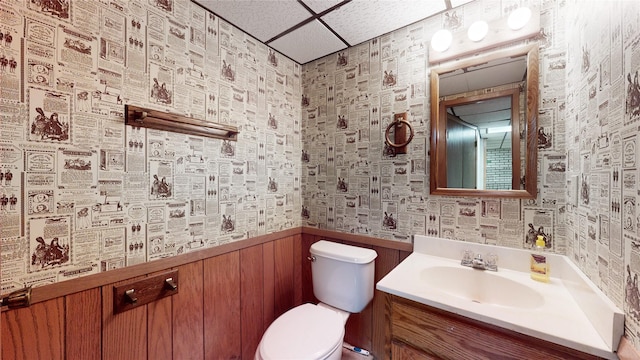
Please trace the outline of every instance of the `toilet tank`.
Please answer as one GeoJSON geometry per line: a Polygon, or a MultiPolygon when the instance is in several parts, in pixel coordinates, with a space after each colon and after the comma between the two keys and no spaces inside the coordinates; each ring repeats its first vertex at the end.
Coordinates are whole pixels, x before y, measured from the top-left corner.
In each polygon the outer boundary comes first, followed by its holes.
{"type": "Polygon", "coordinates": [[[321,240],[311,245],[310,251],[312,258],[312,277],[314,294],[319,301],[336,308],[352,313],[358,313],[364,309],[373,297],[374,285],[374,272],[375,266],[374,259],[378,256],[374,250],[321,240]]]}

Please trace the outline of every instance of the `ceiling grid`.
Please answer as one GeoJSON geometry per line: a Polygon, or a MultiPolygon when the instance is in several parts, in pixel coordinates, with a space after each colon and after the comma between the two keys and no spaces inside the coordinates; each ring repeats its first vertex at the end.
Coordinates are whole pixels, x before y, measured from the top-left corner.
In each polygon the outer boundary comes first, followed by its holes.
{"type": "Polygon", "coordinates": [[[240,29],[300,64],[304,64],[314,60],[380,36],[452,8],[452,3],[459,6],[472,0],[342,0],[244,0],[240,1],[220,0],[198,0],[199,4],[240,29]]]}

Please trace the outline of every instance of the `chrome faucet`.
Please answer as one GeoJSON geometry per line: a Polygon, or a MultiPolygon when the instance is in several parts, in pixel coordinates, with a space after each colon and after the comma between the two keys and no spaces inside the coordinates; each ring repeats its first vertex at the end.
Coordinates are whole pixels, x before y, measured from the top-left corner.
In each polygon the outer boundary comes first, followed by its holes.
{"type": "Polygon", "coordinates": [[[473,267],[471,268],[482,270],[497,271],[497,255],[491,253],[487,254],[486,259],[487,260],[483,259],[482,254],[478,253],[472,258],[474,252],[467,250],[463,253],[463,258],[461,261],[461,266],[473,267]]]}

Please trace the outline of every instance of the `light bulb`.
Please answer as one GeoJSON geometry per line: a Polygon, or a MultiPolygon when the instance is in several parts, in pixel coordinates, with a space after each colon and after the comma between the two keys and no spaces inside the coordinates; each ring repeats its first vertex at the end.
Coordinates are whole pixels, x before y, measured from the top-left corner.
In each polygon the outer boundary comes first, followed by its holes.
{"type": "Polygon", "coordinates": [[[511,13],[508,18],[508,26],[513,30],[518,30],[524,27],[530,19],[532,14],[530,9],[527,7],[520,7],[511,13]]]}
{"type": "Polygon", "coordinates": [[[488,32],[488,25],[486,21],[476,21],[469,27],[468,31],[468,35],[469,39],[475,42],[482,41],[480,40],[484,39],[488,32]]]}
{"type": "Polygon", "coordinates": [[[439,52],[443,52],[447,50],[451,44],[452,40],[452,34],[449,30],[445,29],[441,29],[434,34],[431,40],[431,45],[434,50],[439,52]]]}

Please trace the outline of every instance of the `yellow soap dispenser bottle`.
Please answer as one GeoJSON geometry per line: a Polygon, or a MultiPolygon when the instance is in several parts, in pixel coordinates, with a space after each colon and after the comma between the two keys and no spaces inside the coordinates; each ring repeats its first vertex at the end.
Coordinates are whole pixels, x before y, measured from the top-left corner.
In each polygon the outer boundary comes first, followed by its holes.
{"type": "Polygon", "coordinates": [[[547,263],[547,258],[544,253],[545,247],[545,241],[543,235],[538,235],[535,245],[535,252],[531,254],[530,259],[530,268],[531,278],[537,281],[546,282],[550,282],[550,269],[548,261],[547,263]]]}

